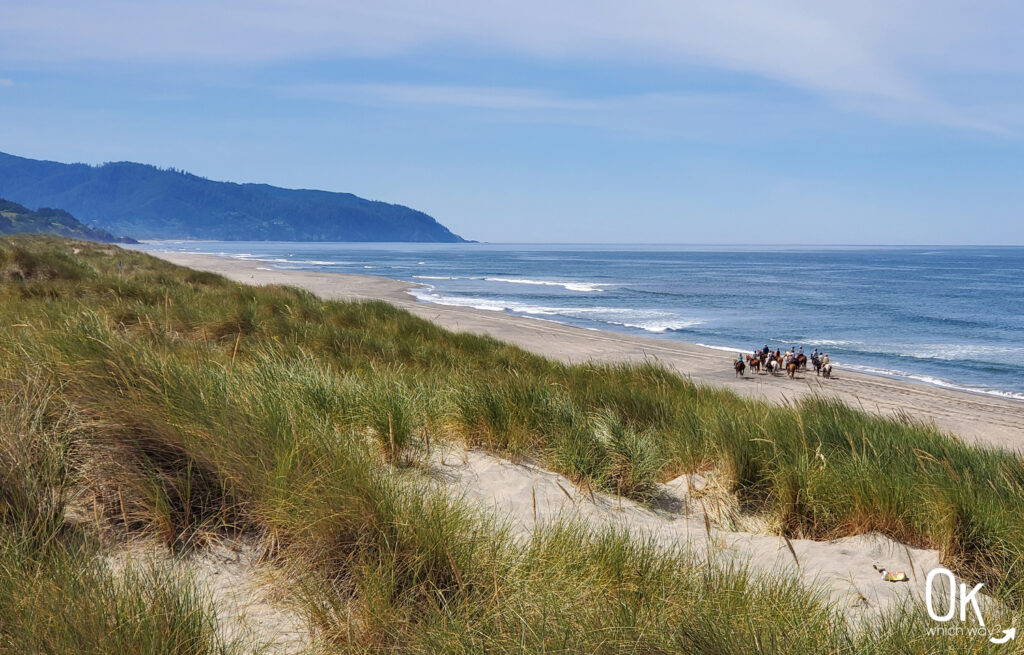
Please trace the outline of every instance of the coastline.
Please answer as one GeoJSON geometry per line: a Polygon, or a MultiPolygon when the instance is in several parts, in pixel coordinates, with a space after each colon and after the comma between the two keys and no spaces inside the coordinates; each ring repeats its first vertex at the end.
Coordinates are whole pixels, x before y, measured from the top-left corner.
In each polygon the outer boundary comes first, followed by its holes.
{"type": "Polygon", "coordinates": [[[278,284],[300,287],[331,300],[383,300],[448,329],[487,335],[548,357],[576,363],[590,361],[614,363],[656,361],[699,383],[725,387],[746,396],[782,403],[813,393],[837,398],[853,406],[886,416],[904,413],[920,420],[933,421],[939,427],[969,441],[1014,450],[1024,450],[1024,405],[1022,401],[843,369],[841,361],[832,380],[824,380],[805,374],[794,380],[753,375],[737,380],[730,365],[732,357],[720,349],[685,342],[582,328],[551,321],[499,312],[421,302],[407,292],[418,284],[381,277],[341,273],[273,269],[260,262],[225,258],[207,254],[147,252],[157,257],[190,268],[217,273],[239,282],[256,285],[278,284]]]}

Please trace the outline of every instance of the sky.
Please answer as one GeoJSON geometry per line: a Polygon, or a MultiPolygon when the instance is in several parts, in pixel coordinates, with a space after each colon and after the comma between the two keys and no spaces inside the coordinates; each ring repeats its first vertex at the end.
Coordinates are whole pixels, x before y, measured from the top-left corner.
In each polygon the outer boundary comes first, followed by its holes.
{"type": "Polygon", "coordinates": [[[213,179],[348,192],[421,209],[466,238],[505,242],[812,244],[1024,244],[1024,4],[1007,1],[810,2],[533,0],[333,1],[0,0],[0,151],[33,158],[92,163],[129,160],[182,169],[213,179]]]}

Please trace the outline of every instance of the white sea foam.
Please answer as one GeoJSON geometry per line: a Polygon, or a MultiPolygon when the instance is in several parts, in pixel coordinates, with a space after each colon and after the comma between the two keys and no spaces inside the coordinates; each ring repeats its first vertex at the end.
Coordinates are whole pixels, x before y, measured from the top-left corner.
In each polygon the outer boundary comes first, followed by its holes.
{"type": "Polygon", "coordinates": [[[329,266],[344,265],[348,262],[316,260],[274,260],[274,263],[286,264],[303,267],[312,266],[329,266]]]}
{"type": "Polygon", "coordinates": [[[324,266],[343,265],[349,262],[338,261],[294,259],[268,256],[249,253],[233,253],[220,252],[216,253],[212,253],[218,256],[247,261],[252,261],[279,264],[284,264],[300,266],[324,266]]]}
{"type": "Polygon", "coordinates": [[[959,361],[968,360],[988,362],[1018,361],[1024,357],[1024,347],[1009,345],[959,344],[872,343],[850,342],[845,344],[863,352],[925,360],[959,361]]]}
{"type": "Polygon", "coordinates": [[[970,360],[994,362],[999,361],[1018,361],[1024,357],[1024,346],[998,345],[962,344],[886,344],[878,347],[877,352],[921,359],[927,359],[953,361],[970,360]]]}
{"type": "Polygon", "coordinates": [[[747,354],[750,349],[744,348],[730,347],[700,343],[696,343],[695,345],[707,348],[736,354],[739,353],[747,354]]]}
{"type": "Polygon", "coordinates": [[[413,275],[415,279],[434,280],[469,280],[493,282],[497,283],[560,287],[570,291],[585,292],[602,292],[606,286],[613,286],[609,283],[594,283],[571,281],[539,280],[523,278],[485,277],[442,276],[438,275],[413,275]]]}
{"type": "Polygon", "coordinates": [[[609,283],[593,283],[573,281],[538,280],[523,278],[484,277],[484,281],[514,284],[534,285],[541,286],[558,286],[570,291],[587,292],[602,292],[604,287],[611,286],[609,283]]]}
{"type": "Polygon", "coordinates": [[[995,396],[1019,400],[1024,400],[1024,393],[957,384],[941,378],[898,370],[851,364],[836,365],[838,368],[880,376],[901,378],[921,382],[935,386],[956,390],[995,396]]]}
{"type": "Polygon", "coordinates": [[[488,311],[514,311],[533,314],[558,314],[558,308],[551,308],[529,305],[509,300],[445,295],[436,293],[433,287],[428,285],[420,288],[410,290],[409,293],[421,301],[438,304],[465,307],[488,311]]]}
{"type": "Polygon", "coordinates": [[[508,311],[536,317],[541,316],[558,316],[581,319],[640,329],[654,333],[661,333],[672,330],[682,330],[704,323],[701,319],[684,317],[668,312],[657,310],[646,310],[600,306],[594,307],[572,307],[537,305],[509,299],[446,295],[438,293],[431,285],[411,290],[410,294],[422,301],[431,303],[465,307],[488,311],[508,311]]]}
{"type": "Polygon", "coordinates": [[[641,329],[653,333],[662,333],[668,331],[675,331],[682,330],[694,327],[704,322],[699,320],[675,319],[666,319],[662,320],[654,319],[656,320],[630,322],[606,321],[614,324],[641,329]]]}

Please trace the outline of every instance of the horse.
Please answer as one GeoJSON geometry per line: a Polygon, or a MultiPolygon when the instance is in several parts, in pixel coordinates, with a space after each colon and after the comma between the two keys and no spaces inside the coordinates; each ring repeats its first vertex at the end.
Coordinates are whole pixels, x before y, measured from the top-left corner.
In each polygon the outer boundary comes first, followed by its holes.
{"type": "Polygon", "coordinates": [[[753,373],[760,373],[761,362],[760,358],[748,355],[747,360],[748,365],[753,373]]]}
{"type": "Polygon", "coordinates": [[[807,362],[807,358],[805,354],[801,353],[797,355],[795,360],[798,366],[798,370],[806,370],[807,362]]]}
{"type": "Polygon", "coordinates": [[[737,377],[743,377],[744,373],[745,365],[742,357],[734,362],[734,370],[737,377]]]}
{"type": "Polygon", "coordinates": [[[792,359],[786,367],[787,373],[789,377],[795,379],[795,375],[798,369],[799,369],[799,365],[796,359],[792,359]]]}
{"type": "Polygon", "coordinates": [[[821,372],[824,378],[831,378],[832,369],[833,367],[831,363],[821,365],[821,372]]]}
{"type": "Polygon", "coordinates": [[[780,367],[780,363],[776,358],[772,357],[768,357],[765,362],[766,373],[776,376],[780,367]]]}
{"type": "Polygon", "coordinates": [[[816,375],[820,375],[822,367],[821,358],[814,356],[812,356],[811,360],[815,370],[816,375]]]}

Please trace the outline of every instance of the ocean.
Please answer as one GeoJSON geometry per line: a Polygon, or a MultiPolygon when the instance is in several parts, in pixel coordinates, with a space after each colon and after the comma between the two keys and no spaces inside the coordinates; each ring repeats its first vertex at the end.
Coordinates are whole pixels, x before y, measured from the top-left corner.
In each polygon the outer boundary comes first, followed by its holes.
{"type": "Polygon", "coordinates": [[[764,247],[641,245],[391,244],[161,241],[144,244],[142,249],[202,253],[261,262],[269,268],[302,269],[383,276],[423,284],[413,293],[420,301],[529,316],[578,326],[698,343],[732,352],[796,346],[828,352],[836,367],[975,392],[1024,400],[1024,247],[764,247]]]}

